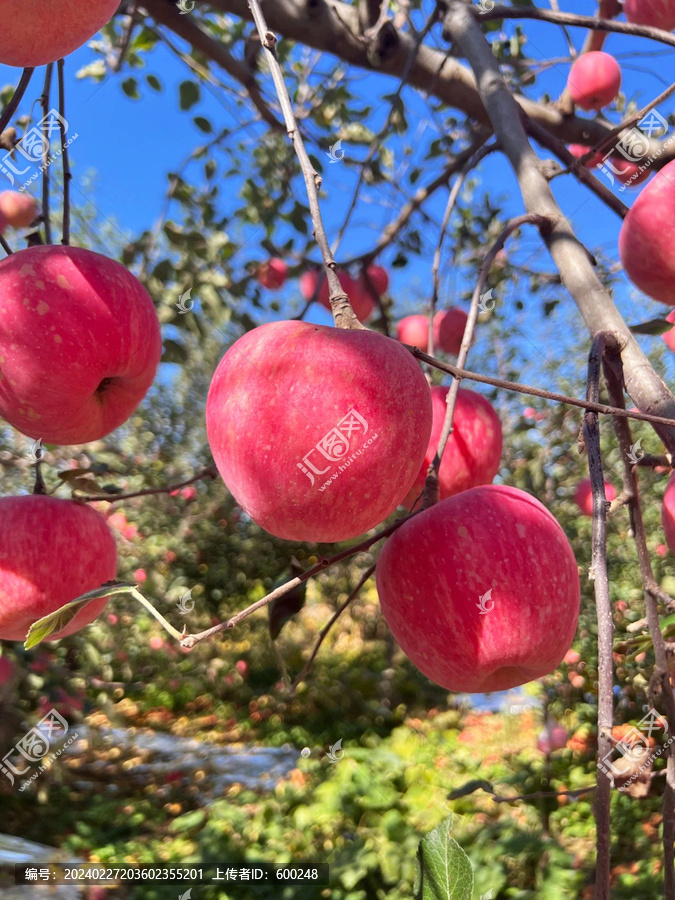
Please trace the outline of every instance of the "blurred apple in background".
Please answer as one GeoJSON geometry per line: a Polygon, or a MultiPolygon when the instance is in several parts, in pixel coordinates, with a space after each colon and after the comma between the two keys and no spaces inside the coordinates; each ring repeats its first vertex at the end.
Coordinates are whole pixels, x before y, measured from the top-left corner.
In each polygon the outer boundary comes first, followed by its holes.
{"type": "MultiPolygon", "coordinates": [[[[467,489],[492,482],[499,469],[502,451],[502,431],[500,419],[489,401],[477,392],[460,388],[453,415],[453,429],[445,448],[439,472],[440,500],[444,499],[467,489]]],[[[431,390],[433,413],[432,431],[424,461],[414,484],[402,503],[409,509],[423,490],[427,471],[436,454],[447,410],[446,402],[450,388],[433,386],[431,390]]]]}
{"type": "MultiPolygon", "coordinates": [[[[574,500],[583,515],[590,517],[593,515],[593,496],[591,483],[590,479],[586,479],[578,484],[575,494],[574,500]]],[[[617,495],[615,488],[609,483],[605,481],[605,496],[607,501],[613,501],[617,495]]]]}
{"type": "Polygon", "coordinates": [[[10,191],[0,193],[0,214],[2,214],[10,226],[16,229],[29,227],[36,218],[38,214],[38,205],[36,200],[26,192],[10,191]]]}

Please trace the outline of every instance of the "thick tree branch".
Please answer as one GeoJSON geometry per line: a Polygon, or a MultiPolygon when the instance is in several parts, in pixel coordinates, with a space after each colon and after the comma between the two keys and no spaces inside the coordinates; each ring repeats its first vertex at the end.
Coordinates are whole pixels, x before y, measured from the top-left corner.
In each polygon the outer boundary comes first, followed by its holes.
{"type": "MultiPolygon", "coordinates": [[[[397,31],[397,41],[391,41],[386,53],[375,56],[359,32],[358,9],[344,2],[320,0],[263,0],[262,5],[269,27],[290,39],[336,56],[349,64],[399,78],[403,75],[416,42],[415,35],[397,31]]],[[[441,100],[449,107],[457,109],[484,125],[490,125],[490,120],[477,89],[474,77],[466,67],[427,44],[422,44],[406,78],[408,84],[441,100]]],[[[521,96],[517,101],[527,115],[567,143],[596,144],[605,137],[611,128],[598,119],[567,116],[553,104],[542,104],[521,96]]],[[[209,5],[220,12],[233,14],[250,21],[252,17],[246,0],[209,0],[209,5]]],[[[615,27],[624,23],[605,22],[606,30],[620,30],[630,34],[657,33],[660,40],[675,44],[675,36],[638,26],[615,27]]],[[[654,161],[654,168],[660,168],[675,157],[675,146],[670,146],[654,161]]],[[[600,27],[593,17],[573,16],[574,23],[588,27],[600,27]]],[[[649,156],[657,156],[662,146],[659,141],[650,141],[649,156]]],[[[527,17],[528,8],[518,7],[509,11],[527,17]]]]}
{"type": "MultiPolygon", "coordinates": [[[[495,133],[516,174],[527,211],[548,218],[554,225],[544,239],[565,285],[578,307],[592,336],[601,332],[613,333],[620,348],[628,392],[639,409],[671,419],[675,418],[675,399],[653,368],[633,337],[609,294],[596,275],[588,252],[578,240],[559,209],[539,160],[530,146],[518,107],[510,92],[491,49],[470,9],[461,0],[449,0],[445,25],[446,35],[452,39],[462,54],[467,57],[476,75],[481,96],[489,113],[495,133]]],[[[671,454],[675,451],[675,428],[656,426],[656,430],[671,454]]]]}
{"type": "Polygon", "coordinates": [[[0,135],[5,130],[21,101],[30,82],[35,68],[24,68],[19,82],[10,101],[0,115],[0,135]]]}

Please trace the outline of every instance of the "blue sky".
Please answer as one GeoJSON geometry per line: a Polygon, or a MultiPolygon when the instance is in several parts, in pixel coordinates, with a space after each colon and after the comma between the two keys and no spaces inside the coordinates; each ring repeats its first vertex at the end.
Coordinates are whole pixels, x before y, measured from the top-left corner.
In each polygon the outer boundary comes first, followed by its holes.
{"type": "MultiPolygon", "coordinates": [[[[153,226],[165,197],[167,173],[177,169],[196,145],[205,140],[191,119],[197,114],[209,117],[217,129],[236,122],[243,113],[233,105],[232,96],[209,89],[202,91],[202,101],[188,113],[179,112],[177,101],[178,84],[190,74],[173,54],[161,46],[148,56],[148,68],[108,76],[102,84],[76,78],[77,71],[95,57],[86,46],[67,59],[67,119],[79,137],[71,149],[75,176],[73,202],[79,205],[93,204],[100,217],[115,222],[126,235],[135,235],[153,226]],[[165,86],[161,94],[143,86],[141,102],[128,99],[121,89],[122,80],[132,74],[141,80],[149,73],[157,75],[165,86]],[[96,173],[95,194],[86,197],[78,186],[86,173],[96,173]]],[[[604,47],[619,58],[624,72],[623,89],[628,98],[643,106],[665,88],[673,71],[673,51],[652,42],[611,34],[604,47]]],[[[601,249],[615,258],[620,219],[570,176],[554,180],[555,196],[581,239],[593,250],[601,249]]],[[[564,88],[569,67],[562,59],[569,54],[561,29],[544,23],[522,22],[529,39],[525,52],[530,56],[555,62],[540,75],[530,94],[536,98],[546,92],[556,98],[564,88]]],[[[425,253],[393,273],[391,290],[401,314],[414,311],[429,293],[432,254],[437,232],[430,226],[425,229],[425,253]]],[[[369,203],[358,207],[340,250],[348,257],[370,247],[380,229],[397,214],[388,196],[388,206],[369,203]]],[[[356,171],[343,164],[330,165],[325,155],[324,185],[327,195],[323,209],[330,240],[335,237],[353,188],[356,171]]],[[[524,211],[515,180],[507,163],[496,154],[481,165],[479,193],[487,190],[494,202],[501,201],[505,215],[517,215],[524,211]]],[[[616,300],[631,322],[644,321],[669,311],[651,300],[630,299],[627,285],[617,291],[616,300]]],[[[527,265],[551,272],[553,267],[535,232],[524,235],[520,261],[532,254],[527,265]]],[[[393,80],[359,71],[358,90],[365,100],[396,88],[393,80]]],[[[551,336],[560,324],[544,323],[530,311],[520,325],[532,348],[541,344],[542,328],[551,336]]],[[[470,287],[457,273],[444,270],[444,293],[451,303],[454,291],[470,287]]],[[[596,7],[590,0],[564,0],[559,4],[565,11],[590,14],[596,7]]],[[[373,103],[373,114],[367,124],[377,131],[388,113],[387,103],[373,103]]],[[[412,89],[403,91],[411,120],[424,109],[412,89]]],[[[439,222],[448,195],[441,191],[428,206],[431,216],[439,222]]],[[[259,236],[253,233],[242,255],[242,261],[263,256],[256,246],[259,236]]],[[[22,110],[41,92],[42,72],[37,71],[22,110]]],[[[19,71],[0,66],[0,85],[17,82],[19,71]]],[[[368,149],[344,142],[344,153],[363,160],[368,149]]],[[[279,296],[297,303],[297,283],[292,283],[279,296]]],[[[570,29],[575,45],[580,48],[585,33],[580,29],[570,29]]],[[[578,325],[570,345],[573,349],[583,337],[583,327],[578,325]]],[[[672,99],[658,110],[665,116],[675,109],[672,99]]],[[[323,310],[317,310],[310,318],[328,322],[323,310]]],[[[624,202],[631,203],[636,191],[621,193],[624,202]]],[[[517,23],[507,21],[504,32],[512,35],[517,23]]],[[[322,60],[323,71],[331,71],[332,59],[322,60]]],[[[261,76],[268,97],[272,86],[261,76]]],[[[328,147],[311,148],[318,156],[328,147]]],[[[659,338],[645,338],[647,347],[659,338]]],[[[616,113],[609,112],[612,121],[620,121],[616,113]]]]}

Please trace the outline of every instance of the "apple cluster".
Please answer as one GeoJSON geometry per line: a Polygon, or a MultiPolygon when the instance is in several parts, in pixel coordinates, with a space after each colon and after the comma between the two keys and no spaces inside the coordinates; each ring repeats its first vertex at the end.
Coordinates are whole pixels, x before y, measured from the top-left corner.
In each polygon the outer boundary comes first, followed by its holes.
{"type": "MultiPolygon", "coordinates": [[[[55,445],[80,444],[100,439],[129,419],[154,381],[162,350],[160,327],[154,304],[142,284],[121,264],[94,252],[69,246],[35,246],[13,253],[0,263],[0,416],[25,435],[55,445]]],[[[78,596],[116,577],[116,544],[105,518],[84,504],[38,495],[0,498],[0,639],[24,641],[29,625],[78,596]]],[[[56,640],[92,622],[105,606],[105,599],[87,604],[66,627],[51,636],[56,640]]],[[[27,222],[35,219],[35,206],[6,204],[0,194],[0,209],[23,218],[14,222],[27,222]]]]}

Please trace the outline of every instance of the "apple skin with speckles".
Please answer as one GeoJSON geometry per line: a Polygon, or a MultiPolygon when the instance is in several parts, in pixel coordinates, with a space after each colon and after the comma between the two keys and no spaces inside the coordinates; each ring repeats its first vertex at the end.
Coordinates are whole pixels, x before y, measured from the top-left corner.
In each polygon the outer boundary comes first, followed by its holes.
{"type": "Polygon", "coordinates": [[[404,523],[388,540],[377,561],[376,579],[382,612],[395,639],[413,664],[432,681],[451,691],[478,693],[510,689],[550,673],[562,660],[574,639],[579,613],[580,594],[579,577],[574,554],[560,525],[538,500],[520,489],[490,484],[469,490],[436,504],[404,523]]]}
{"type": "Polygon", "coordinates": [[[675,29],[675,0],[624,0],[623,8],[629,23],[652,26],[668,31],[675,29]]]}
{"type": "Polygon", "coordinates": [[[159,322],[152,300],[140,282],[122,264],[90,251],[66,246],[39,246],[19,251],[0,262],[0,416],[25,435],[58,445],[78,444],[100,439],[125,422],[144,398],[154,379],[162,351],[159,322]]]}
{"type": "MultiPolygon", "coordinates": [[[[491,483],[499,469],[502,451],[502,431],[500,419],[489,401],[477,392],[460,388],[453,415],[453,429],[445,448],[439,472],[439,487],[441,500],[473,487],[491,483]]],[[[434,386],[431,390],[433,413],[432,431],[425,458],[417,478],[403,505],[410,509],[423,490],[427,471],[436,454],[446,414],[449,388],[434,386]]]]}
{"type": "Polygon", "coordinates": [[[210,387],[206,408],[207,436],[218,470],[239,505],[265,530],[286,540],[332,542],[354,538],[383,521],[402,501],[418,473],[430,436],[432,417],[430,389],[419,365],[398,342],[371,331],[338,329],[297,321],[283,321],[263,325],[242,336],[222,358],[210,387]]]}
{"type": "Polygon", "coordinates": [[[619,242],[620,257],[627,276],[635,286],[652,298],[670,306],[675,306],[675,255],[672,248],[675,237],[675,160],[659,171],[642,190],[625,218],[620,231],[619,242]]]}
{"type": "MultiPolygon", "coordinates": [[[[115,540],[109,527],[101,515],[86,505],[43,495],[0,498],[0,640],[24,641],[31,624],[87,592],[116,577],[117,555],[115,540]]],[[[107,597],[91,602],[82,608],[65,628],[48,638],[55,640],[78,631],[92,622],[105,608],[107,597]]]]}
{"type": "Polygon", "coordinates": [[[0,64],[21,67],[34,67],[55,61],[69,54],[92,38],[112,17],[119,5],[120,0],[20,0],[0,0],[0,20],[2,24],[2,34],[0,42],[0,64]]]}

